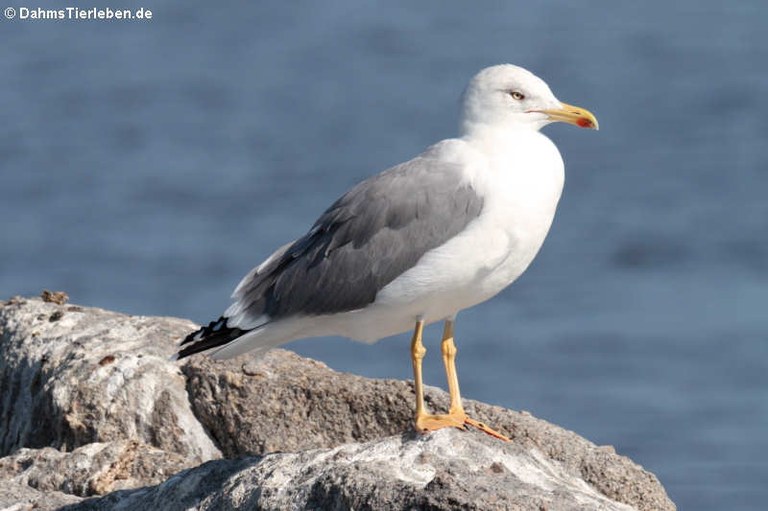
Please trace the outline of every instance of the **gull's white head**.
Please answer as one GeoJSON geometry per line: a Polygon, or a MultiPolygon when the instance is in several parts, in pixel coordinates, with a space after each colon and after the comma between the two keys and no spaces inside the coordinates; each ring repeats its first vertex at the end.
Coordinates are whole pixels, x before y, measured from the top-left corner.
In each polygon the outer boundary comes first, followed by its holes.
{"type": "Polygon", "coordinates": [[[475,75],[465,90],[463,98],[463,114],[462,127],[465,133],[481,128],[510,128],[538,130],[550,123],[560,121],[586,128],[598,129],[597,119],[587,110],[560,102],[544,81],[526,69],[510,64],[504,64],[485,68],[475,75]]]}

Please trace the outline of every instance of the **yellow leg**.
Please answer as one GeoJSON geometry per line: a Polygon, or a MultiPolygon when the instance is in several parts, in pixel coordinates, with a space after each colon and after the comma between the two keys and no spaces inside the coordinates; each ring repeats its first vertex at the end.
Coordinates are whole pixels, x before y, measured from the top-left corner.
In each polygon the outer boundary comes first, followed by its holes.
{"type": "Polygon", "coordinates": [[[422,338],[424,324],[423,320],[419,320],[416,324],[413,335],[411,345],[411,353],[414,375],[414,389],[416,396],[416,416],[418,425],[418,418],[425,415],[425,411],[423,391],[422,368],[422,362],[427,350],[423,347],[422,338]]]}
{"type": "Polygon", "coordinates": [[[448,415],[432,415],[427,413],[424,403],[423,389],[422,362],[426,352],[422,342],[422,337],[424,324],[423,320],[419,320],[416,324],[412,338],[411,351],[414,373],[414,389],[416,396],[416,429],[420,431],[431,431],[450,426],[463,428],[464,421],[459,417],[455,417],[448,415]]]}
{"type": "Polygon", "coordinates": [[[431,415],[426,413],[423,396],[422,362],[426,352],[422,342],[424,321],[418,321],[414,331],[411,347],[411,352],[413,364],[416,399],[416,428],[420,431],[432,431],[448,427],[454,427],[465,430],[469,426],[475,427],[485,433],[505,441],[510,441],[507,437],[495,431],[484,424],[468,417],[464,411],[461,400],[458,379],[455,367],[456,348],[453,338],[453,320],[446,320],[441,347],[448,383],[450,399],[450,407],[448,415],[431,415]]]}
{"type": "Polygon", "coordinates": [[[460,414],[464,413],[463,406],[461,400],[458,378],[455,366],[455,359],[457,351],[454,341],[454,326],[452,320],[445,320],[443,336],[441,346],[441,350],[446,373],[450,399],[449,415],[460,414]]]}
{"type": "Polygon", "coordinates": [[[470,418],[465,413],[461,399],[458,378],[455,365],[455,359],[457,351],[454,341],[454,320],[446,320],[445,323],[441,347],[448,385],[450,398],[449,417],[456,417],[451,422],[461,420],[465,426],[472,426],[493,437],[506,441],[511,441],[507,437],[492,429],[483,423],[470,418]]]}

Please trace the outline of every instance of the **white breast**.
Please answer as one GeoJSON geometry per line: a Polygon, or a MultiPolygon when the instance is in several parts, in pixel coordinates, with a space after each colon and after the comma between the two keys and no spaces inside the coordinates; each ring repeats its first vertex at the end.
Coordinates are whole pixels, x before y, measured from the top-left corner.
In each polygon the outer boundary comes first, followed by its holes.
{"type": "Polygon", "coordinates": [[[518,278],[528,267],[540,249],[551,226],[562,190],[564,179],[564,165],[557,147],[545,136],[537,132],[526,132],[515,137],[518,142],[515,146],[498,144],[493,145],[502,149],[489,152],[489,170],[485,184],[486,209],[484,217],[485,225],[479,232],[478,237],[495,237],[491,246],[499,249],[494,254],[498,263],[482,282],[483,300],[493,296],[518,278]]]}

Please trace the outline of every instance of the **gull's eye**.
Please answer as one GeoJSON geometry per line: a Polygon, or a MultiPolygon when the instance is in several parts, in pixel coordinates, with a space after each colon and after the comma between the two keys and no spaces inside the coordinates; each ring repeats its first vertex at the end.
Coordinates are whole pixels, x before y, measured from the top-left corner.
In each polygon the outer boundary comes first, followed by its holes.
{"type": "Polygon", "coordinates": [[[510,91],[509,94],[513,99],[520,101],[524,99],[525,99],[525,95],[518,91],[510,91]]]}

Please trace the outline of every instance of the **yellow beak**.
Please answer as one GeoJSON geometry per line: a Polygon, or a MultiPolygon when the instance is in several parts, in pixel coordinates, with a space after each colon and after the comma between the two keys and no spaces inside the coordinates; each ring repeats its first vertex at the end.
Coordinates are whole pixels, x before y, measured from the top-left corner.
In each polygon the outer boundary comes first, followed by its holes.
{"type": "Polygon", "coordinates": [[[551,120],[556,121],[569,123],[580,127],[598,130],[599,128],[598,121],[592,113],[585,109],[564,103],[561,103],[562,107],[558,109],[535,110],[538,112],[546,114],[551,120]]]}

